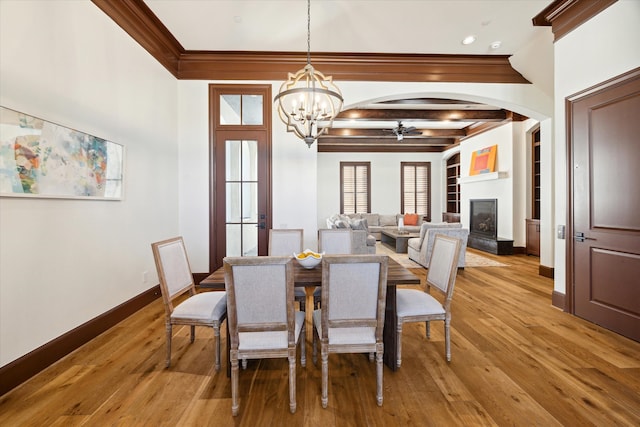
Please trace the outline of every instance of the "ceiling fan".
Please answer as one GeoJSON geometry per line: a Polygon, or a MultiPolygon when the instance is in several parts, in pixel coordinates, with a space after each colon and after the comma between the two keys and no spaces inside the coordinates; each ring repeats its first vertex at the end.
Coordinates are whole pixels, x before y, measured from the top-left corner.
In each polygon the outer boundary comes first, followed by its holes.
{"type": "Polygon", "coordinates": [[[398,121],[398,126],[393,129],[389,131],[395,135],[396,135],[398,141],[402,141],[403,140],[405,135],[417,135],[421,134],[421,132],[415,129],[417,128],[413,126],[405,127],[402,123],[402,121],[398,121]]]}

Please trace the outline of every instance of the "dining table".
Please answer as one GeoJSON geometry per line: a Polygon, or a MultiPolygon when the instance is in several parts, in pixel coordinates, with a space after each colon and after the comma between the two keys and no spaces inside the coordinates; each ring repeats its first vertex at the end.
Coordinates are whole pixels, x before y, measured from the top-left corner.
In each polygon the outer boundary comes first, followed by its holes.
{"type": "MultiPolygon", "coordinates": [[[[384,363],[394,372],[397,368],[398,351],[397,346],[397,333],[396,286],[407,284],[420,284],[420,278],[390,257],[388,261],[385,319],[383,339],[384,345],[384,363]]],[[[311,269],[304,268],[297,262],[293,262],[294,268],[294,286],[299,287],[304,287],[308,289],[307,294],[311,294],[314,288],[322,285],[322,263],[311,269]]],[[[203,289],[220,290],[225,290],[224,267],[220,267],[200,282],[199,287],[203,289]]],[[[307,306],[313,308],[313,304],[307,306]]]]}

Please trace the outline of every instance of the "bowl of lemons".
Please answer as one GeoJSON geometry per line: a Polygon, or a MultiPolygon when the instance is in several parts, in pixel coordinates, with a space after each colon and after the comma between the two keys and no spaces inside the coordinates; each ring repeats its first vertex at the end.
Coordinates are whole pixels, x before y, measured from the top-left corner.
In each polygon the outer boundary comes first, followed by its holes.
{"type": "Polygon", "coordinates": [[[296,254],[296,253],[293,254],[295,258],[300,264],[302,266],[307,269],[311,269],[317,266],[321,262],[322,258],[322,254],[307,249],[304,251],[296,254]]]}

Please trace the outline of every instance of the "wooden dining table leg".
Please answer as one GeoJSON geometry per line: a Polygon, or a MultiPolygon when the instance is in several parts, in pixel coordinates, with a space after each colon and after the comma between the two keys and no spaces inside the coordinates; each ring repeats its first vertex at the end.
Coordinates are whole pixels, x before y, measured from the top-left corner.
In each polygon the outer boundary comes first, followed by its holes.
{"type": "Polygon", "coordinates": [[[396,300],[396,285],[392,286],[388,286],[386,296],[385,321],[383,335],[384,349],[383,362],[393,371],[397,371],[397,332],[396,325],[397,321],[396,300]]]}

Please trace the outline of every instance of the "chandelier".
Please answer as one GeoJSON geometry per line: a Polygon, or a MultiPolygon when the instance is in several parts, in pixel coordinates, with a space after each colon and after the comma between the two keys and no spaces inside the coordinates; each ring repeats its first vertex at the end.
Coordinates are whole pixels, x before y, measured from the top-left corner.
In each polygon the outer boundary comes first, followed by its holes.
{"type": "Polygon", "coordinates": [[[280,118],[286,124],[288,132],[293,132],[310,147],[319,136],[327,132],[336,116],[342,109],[343,99],[339,89],[335,85],[331,76],[325,76],[311,65],[310,56],[310,0],[307,0],[307,65],[294,74],[288,73],[288,80],[283,83],[278,94],[274,98],[280,118]]]}

